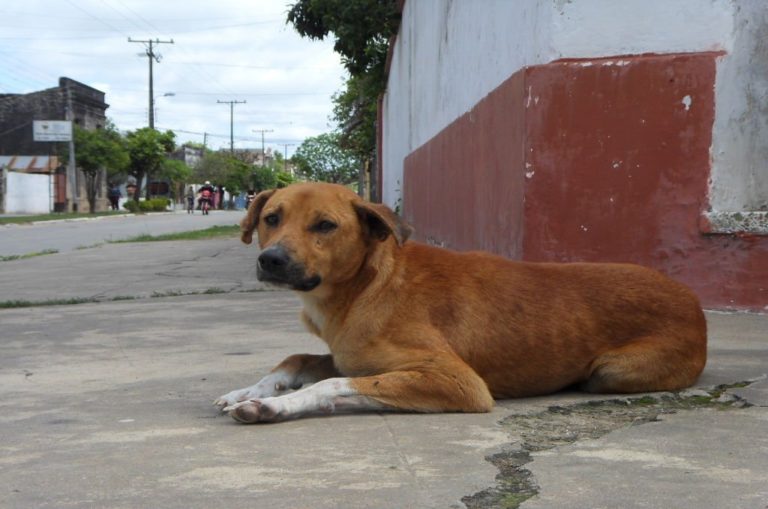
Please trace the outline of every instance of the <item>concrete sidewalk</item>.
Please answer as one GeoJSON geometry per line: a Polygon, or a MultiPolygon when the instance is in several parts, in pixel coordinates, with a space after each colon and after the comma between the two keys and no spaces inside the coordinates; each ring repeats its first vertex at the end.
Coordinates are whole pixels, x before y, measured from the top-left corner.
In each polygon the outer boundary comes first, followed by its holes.
{"type": "Polygon", "coordinates": [[[710,361],[696,391],[651,398],[598,396],[574,393],[500,402],[491,414],[371,414],[312,418],[272,425],[244,426],[216,413],[210,402],[222,393],[251,384],[285,356],[295,352],[323,353],[323,344],[303,330],[298,320],[299,301],[289,292],[263,292],[253,276],[256,251],[228,240],[112,245],[0,264],[0,301],[94,296],[104,302],[0,310],[0,409],[0,507],[210,508],[223,506],[313,508],[433,508],[498,507],[548,508],[766,508],[768,497],[768,316],[710,313],[710,361]],[[227,293],[156,298],[143,297],[203,292],[211,287],[227,293]],[[131,295],[135,300],[110,300],[131,295]]]}

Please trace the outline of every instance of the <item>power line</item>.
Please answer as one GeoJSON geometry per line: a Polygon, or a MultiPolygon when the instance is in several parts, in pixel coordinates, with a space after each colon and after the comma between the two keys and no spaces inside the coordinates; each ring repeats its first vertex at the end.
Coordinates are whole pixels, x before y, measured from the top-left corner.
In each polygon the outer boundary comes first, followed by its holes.
{"type": "MultiPolygon", "coordinates": [[[[220,134],[214,133],[193,131],[178,129],[171,127],[160,127],[160,129],[166,130],[170,130],[177,133],[200,135],[204,135],[208,137],[221,138],[228,138],[231,136],[227,134],[220,134]]],[[[271,143],[281,144],[279,142],[293,142],[300,143],[304,141],[304,139],[290,138],[274,138],[274,139],[265,140],[271,143]]],[[[234,136],[235,139],[242,141],[259,141],[259,138],[246,136],[234,136]]]]}
{"type": "MultiPolygon", "coordinates": [[[[196,68],[198,72],[205,75],[204,81],[209,85],[215,85],[227,95],[235,95],[220,83],[215,75],[209,73],[202,67],[196,64],[192,64],[191,67],[196,68]]],[[[154,24],[128,8],[132,15],[136,17],[145,25],[157,33],[163,33],[164,31],[159,28],[154,24]]],[[[132,22],[134,21],[127,17],[120,13],[123,18],[132,22]]],[[[188,52],[183,46],[179,49],[184,53],[188,52]]],[[[126,6],[122,2],[121,3],[125,8],[126,6]]]]}

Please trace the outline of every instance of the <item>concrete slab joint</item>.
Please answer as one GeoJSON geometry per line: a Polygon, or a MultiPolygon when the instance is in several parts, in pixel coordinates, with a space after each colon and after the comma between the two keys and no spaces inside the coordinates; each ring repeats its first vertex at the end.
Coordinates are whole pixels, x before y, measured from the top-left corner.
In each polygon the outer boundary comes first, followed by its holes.
{"type": "Polygon", "coordinates": [[[652,393],[637,396],[595,400],[572,404],[549,406],[545,411],[510,415],[499,423],[509,432],[510,437],[522,437],[519,448],[508,448],[498,453],[487,456],[486,460],[499,468],[495,486],[462,498],[462,502],[470,509],[482,509],[494,507],[517,508],[527,500],[535,497],[550,486],[540,486],[533,473],[526,465],[533,463],[539,454],[584,440],[596,440],[616,430],[650,423],[661,422],[664,416],[692,410],[713,409],[721,411],[748,408],[753,406],[768,407],[768,400],[761,400],[755,405],[746,399],[750,394],[760,398],[761,391],[747,392],[753,384],[765,384],[767,378],[765,374],[748,380],[704,388],[693,388],[673,393],[652,393]]]}

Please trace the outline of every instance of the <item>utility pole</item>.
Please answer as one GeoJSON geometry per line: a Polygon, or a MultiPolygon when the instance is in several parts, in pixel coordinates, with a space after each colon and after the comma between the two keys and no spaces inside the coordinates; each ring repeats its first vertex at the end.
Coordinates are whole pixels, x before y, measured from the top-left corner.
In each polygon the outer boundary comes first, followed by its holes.
{"type": "Polygon", "coordinates": [[[259,130],[253,130],[253,132],[257,133],[261,133],[262,149],[262,165],[260,166],[264,167],[265,166],[266,158],[265,147],[264,134],[273,132],[273,130],[269,129],[263,129],[259,130]]]}
{"type": "Polygon", "coordinates": [[[128,42],[148,44],[148,46],[145,51],[149,64],[149,127],[154,130],[154,104],[153,81],[153,61],[160,62],[160,55],[154,53],[153,44],[174,44],[173,39],[166,41],[162,41],[156,38],[155,40],[150,39],[146,40],[135,40],[129,37],[128,42]]]}
{"type": "Polygon", "coordinates": [[[289,146],[293,146],[296,144],[283,144],[284,148],[284,169],[283,171],[287,173],[287,154],[288,148],[289,146]]]}
{"type": "Polygon", "coordinates": [[[245,104],[246,102],[245,100],[241,101],[234,100],[232,101],[225,101],[217,100],[217,103],[224,104],[230,104],[230,150],[232,155],[234,154],[233,131],[233,110],[235,104],[245,104]]]}

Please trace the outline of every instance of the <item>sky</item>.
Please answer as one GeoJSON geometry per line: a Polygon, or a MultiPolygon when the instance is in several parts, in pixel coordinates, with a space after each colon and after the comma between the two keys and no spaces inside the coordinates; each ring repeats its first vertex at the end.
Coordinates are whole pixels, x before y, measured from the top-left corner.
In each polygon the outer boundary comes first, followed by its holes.
{"type": "Polygon", "coordinates": [[[230,106],[216,101],[246,101],[233,107],[234,148],[261,148],[263,131],[265,147],[290,155],[305,138],[333,130],[331,96],[342,88],[345,72],[337,54],[332,51],[333,40],[315,41],[303,38],[285,21],[291,0],[41,0],[7,1],[0,2],[0,93],[28,93],[58,86],[59,77],[65,76],[106,92],[107,115],[122,132],[148,126],[149,66],[145,43],[130,43],[128,39],[174,41],[154,46],[162,61],[153,63],[156,129],[175,131],[179,144],[189,141],[202,143],[207,132],[207,145],[213,149],[230,147],[230,106]]]}

